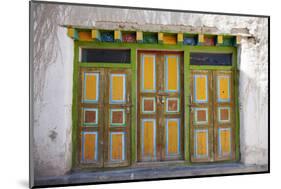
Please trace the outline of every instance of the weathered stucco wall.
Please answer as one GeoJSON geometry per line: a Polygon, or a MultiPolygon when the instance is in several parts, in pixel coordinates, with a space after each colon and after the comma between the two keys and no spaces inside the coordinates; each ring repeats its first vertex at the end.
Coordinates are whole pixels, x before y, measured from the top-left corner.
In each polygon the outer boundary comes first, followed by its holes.
{"type": "Polygon", "coordinates": [[[170,31],[197,32],[239,34],[253,37],[243,37],[241,46],[239,48],[239,66],[240,74],[239,85],[241,146],[241,160],[247,164],[267,164],[268,120],[268,79],[267,75],[268,65],[268,35],[267,30],[268,24],[266,18],[214,15],[141,10],[118,9],[48,4],[40,4],[33,1],[31,11],[32,19],[31,23],[33,35],[33,75],[34,81],[33,108],[34,112],[33,119],[33,155],[35,171],[35,176],[61,175],[71,169],[71,118],[73,59],[73,41],[66,34],[66,30],[62,25],[72,25],[87,28],[95,27],[113,29],[119,28],[124,29],[159,31],[170,31]]]}

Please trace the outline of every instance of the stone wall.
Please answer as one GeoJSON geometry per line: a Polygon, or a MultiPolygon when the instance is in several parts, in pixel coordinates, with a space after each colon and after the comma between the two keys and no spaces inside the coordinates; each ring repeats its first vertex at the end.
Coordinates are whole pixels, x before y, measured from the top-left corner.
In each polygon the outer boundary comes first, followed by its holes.
{"type": "Polygon", "coordinates": [[[35,171],[35,176],[47,176],[62,175],[71,169],[71,124],[72,116],[71,112],[72,100],[73,60],[73,41],[67,37],[65,26],[72,25],[77,27],[90,28],[95,27],[109,29],[124,29],[133,30],[140,29],[146,31],[160,31],[204,32],[211,33],[240,34],[244,36],[239,50],[239,68],[240,72],[239,85],[240,115],[240,130],[241,160],[247,164],[267,164],[268,128],[268,51],[268,23],[266,18],[231,16],[204,14],[125,9],[88,7],[68,5],[44,4],[33,2],[31,6],[31,27],[33,46],[32,52],[33,82],[33,114],[32,144],[32,155],[35,171]]]}

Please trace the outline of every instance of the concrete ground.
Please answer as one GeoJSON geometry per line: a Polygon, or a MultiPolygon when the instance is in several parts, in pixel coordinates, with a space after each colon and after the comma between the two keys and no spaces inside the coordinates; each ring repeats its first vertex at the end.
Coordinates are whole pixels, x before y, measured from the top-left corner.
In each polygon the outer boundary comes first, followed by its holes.
{"type": "Polygon", "coordinates": [[[203,164],[198,165],[178,166],[160,167],[138,168],[125,168],[116,170],[96,171],[74,171],[62,176],[48,177],[37,178],[35,181],[35,186],[38,187],[62,185],[94,184],[110,182],[131,181],[149,180],[162,179],[181,178],[185,178],[205,176],[224,175],[252,173],[268,173],[269,171],[267,165],[246,165],[239,163],[219,163],[221,164],[201,165],[203,164]]]}

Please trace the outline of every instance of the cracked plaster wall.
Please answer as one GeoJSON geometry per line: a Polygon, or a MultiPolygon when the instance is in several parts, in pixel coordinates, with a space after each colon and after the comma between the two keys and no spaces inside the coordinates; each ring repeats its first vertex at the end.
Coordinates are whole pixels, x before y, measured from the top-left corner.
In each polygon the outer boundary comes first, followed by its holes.
{"type": "Polygon", "coordinates": [[[268,110],[268,79],[267,75],[268,65],[268,35],[267,30],[268,24],[266,18],[229,16],[171,12],[106,8],[101,8],[50,4],[42,4],[33,2],[31,6],[31,14],[32,18],[31,25],[33,45],[32,53],[33,79],[33,134],[32,138],[33,142],[32,155],[34,166],[35,176],[52,176],[64,174],[71,169],[71,121],[73,54],[73,41],[67,37],[64,25],[72,25],[77,27],[90,28],[95,27],[107,29],[124,29],[133,30],[140,29],[146,31],[171,31],[221,33],[232,34],[243,34],[242,43],[239,49],[239,67],[240,73],[239,84],[241,149],[241,161],[247,164],[267,164],[268,110]]]}

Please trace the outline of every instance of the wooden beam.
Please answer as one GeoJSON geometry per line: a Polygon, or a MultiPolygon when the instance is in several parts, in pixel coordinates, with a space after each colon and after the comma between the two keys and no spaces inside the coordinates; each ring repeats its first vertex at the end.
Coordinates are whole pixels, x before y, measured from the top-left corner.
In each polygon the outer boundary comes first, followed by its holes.
{"type": "Polygon", "coordinates": [[[235,37],[235,46],[237,46],[241,44],[241,39],[243,38],[239,35],[235,37]]]}
{"type": "Polygon", "coordinates": [[[183,44],[183,33],[178,33],[177,36],[177,43],[179,44],[183,44]]]}
{"type": "Polygon", "coordinates": [[[198,45],[202,45],[205,41],[204,40],[204,34],[198,34],[198,45]]]}
{"type": "Polygon", "coordinates": [[[219,46],[223,44],[223,35],[218,35],[217,38],[216,45],[219,46]]]}
{"type": "Polygon", "coordinates": [[[158,32],[158,43],[163,44],[163,33],[162,32],[158,32]]]}
{"type": "Polygon", "coordinates": [[[67,28],[67,35],[71,38],[75,40],[78,40],[79,36],[78,38],[78,33],[76,29],[74,28],[67,28]]]}
{"type": "Polygon", "coordinates": [[[114,33],[114,38],[115,42],[121,42],[122,41],[122,37],[121,32],[120,30],[115,30],[114,33]]]}
{"type": "Polygon", "coordinates": [[[143,32],[139,31],[137,31],[136,34],[136,39],[138,43],[142,43],[143,41],[143,32]]]}
{"type": "Polygon", "coordinates": [[[100,41],[100,34],[99,30],[93,29],[91,32],[91,36],[93,40],[98,41],[100,41]]]}

